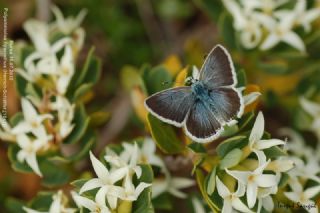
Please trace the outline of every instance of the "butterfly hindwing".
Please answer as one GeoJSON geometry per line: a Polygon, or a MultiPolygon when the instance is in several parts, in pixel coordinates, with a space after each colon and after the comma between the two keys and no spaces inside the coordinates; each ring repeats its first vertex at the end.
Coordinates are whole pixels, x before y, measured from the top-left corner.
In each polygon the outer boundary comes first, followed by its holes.
{"type": "Polygon", "coordinates": [[[200,142],[208,142],[214,140],[219,134],[220,130],[222,126],[215,116],[213,112],[207,108],[203,102],[199,101],[196,101],[190,110],[190,111],[186,120],[185,127],[186,134],[192,139],[195,141],[200,142]]]}
{"type": "Polygon", "coordinates": [[[194,102],[194,98],[191,91],[191,87],[178,87],[176,88],[168,89],[157,93],[151,96],[145,101],[145,105],[149,112],[161,120],[167,123],[174,125],[178,127],[182,127],[187,114],[194,102]]]}
{"type": "Polygon", "coordinates": [[[235,86],[237,83],[236,75],[234,67],[232,62],[231,57],[225,48],[220,45],[217,45],[209,54],[206,59],[201,69],[200,74],[200,80],[204,82],[205,85],[209,88],[215,88],[223,86],[235,86]]]}

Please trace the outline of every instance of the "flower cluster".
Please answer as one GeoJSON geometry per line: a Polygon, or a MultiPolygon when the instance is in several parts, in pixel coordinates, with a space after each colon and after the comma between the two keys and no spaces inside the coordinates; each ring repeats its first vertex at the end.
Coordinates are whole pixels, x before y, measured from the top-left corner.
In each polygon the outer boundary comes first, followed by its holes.
{"type": "Polygon", "coordinates": [[[81,187],[79,194],[73,192],[73,197],[78,206],[86,208],[93,212],[110,212],[118,208],[124,202],[128,202],[130,203],[138,199],[139,195],[143,192],[143,190],[151,185],[150,183],[140,182],[136,187],[133,183],[133,177],[135,176],[139,179],[142,174],[142,169],[137,163],[137,148],[130,151],[132,151],[129,158],[125,159],[115,156],[105,156],[105,160],[110,164],[110,170],[90,152],[90,158],[97,177],[89,180],[81,187]],[[98,188],[98,190],[95,196],[95,200],[92,200],[82,195],[83,193],[98,188]]]}
{"type": "Polygon", "coordinates": [[[20,149],[17,155],[17,160],[22,163],[26,162],[37,175],[42,176],[37,160],[37,156],[50,150],[55,150],[70,133],[75,128],[73,123],[75,104],[71,103],[66,96],[67,89],[74,74],[75,70],[75,61],[79,51],[82,47],[84,38],[84,30],[79,26],[86,12],[82,11],[76,18],[70,17],[64,19],[60,11],[57,7],[53,7],[53,12],[57,19],[50,25],[40,21],[31,19],[24,24],[24,28],[32,42],[32,50],[22,61],[21,67],[15,71],[26,80],[28,93],[25,97],[21,98],[21,103],[23,115],[19,117],[19,121],[12,126],[1,117],[1,122],[0,137],[5,140],[9,141],[16,142],[20,149]],[[52,42],[53,37],[58,37],[59,39],[52,42]]]}
{"type": "Polygon", "coordinates": [[[233,17],[234,21],[233,25],[235,30],[240,33],[240,41],[243,46],[248,49],[251,49],[259,46],[261,50],[266,50],[275,47],[278,43],[283,42],[302,52],[305,52],[305,46],[303,41],[297,32],[297,28],[302,28],[308,34],[311,30],[313,21],[320,17],[320,7],[310,8],[307,7],[307,0],[300,0],[296,1],[286,0],[261,0],[263,1],[255,0],[246,1],[244,0],[223,0],[224,5],[233,17]]]}
{"type": "MultiPolygon", "coordinates": [[[[52,196],[52,201],[48,211],[45,212],[47,213],[75,213],[77,209],[73,208],[69,208],[67,207],[68,203],[68,199],[64,193],[60,190],[52,196]]],[[[27,213],[46,213],[42,211],[38,211],[30,208],[24,207],[23,206],[23,210],[27,213]]]]}
{"type": "Polygon", "coordinates": [[[306,99],[307,98],[302,97],[301,99],[300,97],[300,103],[302,107],[308,114],[312,116],[312,123],[309,128],[313,131],[318,138],[319,142],[320,140],[320,104],[306,99]]]}
{"type": "Polygon", "coordinates": [[[257,117],[249,137],[249,143],[243,149],[242,160],[238,165],[229,169],[225,168],[225,172],[222,178],[216,175],[216,186],[219,196],[224,199],[222,210],[223,213],[230,212],[234,209],[243,212],[261,212],[262,208],[270,212],[274,209],[274,204],[272,199],[272,195],[276,194],[278,190],[278,185],[283,172],[286,172],[293,168],[293,163],[291,160],[283,159],[281,157],[274,159],[268,158],[264,150],[280,145],[284,145],[285,142],[278,139],[263,139],[264,129],[264,121],[263,114],[260,112],[257,117]],[[228,176],[230,176],[237,182],[228,187],[222,180],[229,180],[228,176]],[[242,197],[246,196],[247,205],[243,203],[242,197]],[[255,211],[251,210],[255,207],[255,211]],[[236,190],[231,190],[236,187],[236,190]]]}
{"type": "Polygon", "coordinates": [[[316,195],[320,193],[320,163],[319,146],[315,149],[305,145],[306,143],[300,134],[288,128],[280,130],[282,134],[289,136],[290,140],[288,141],[287,148],[291,156],[287,158],[293,161],[295,165],[294,169],[288,172],[289,178],[288,183],[290,190],[288,189],[283,193],[287,198],[293,202],[302,204],[301,206],[305,208],[310,213],[314,212],[318,212],[318,208],[313,199],[316,195]],[[306,208],[311,205],[315,208],[306,208]]]}
{"type": "Polygon", "coordinates": [[[129,159],[133,152],[135,154],[136,162],[139,164],[149,164],[152,166],[160,168],[162,173],[159,177],[155,177],[152,186],[152,197],[155,198],[162,194],[166,192],[176,197],[181,198],[185,198],[188,196],[180,190],[194,185],[194,181],[190,179],[181,177],[176,177],[172,176],[170,172],[162,158],[155,153],[156,149],[155,142],[150,138],[145,138],[140,146],[136,144],[128,143],[122,143],[123,151],[118,155],[109,148],[107,148],[106,153],[105,160],[114,162],[117,165],[121,165],[119,161],[112,160],[115,158],[120,159],[125,162],[129,162],[129,159]]]}

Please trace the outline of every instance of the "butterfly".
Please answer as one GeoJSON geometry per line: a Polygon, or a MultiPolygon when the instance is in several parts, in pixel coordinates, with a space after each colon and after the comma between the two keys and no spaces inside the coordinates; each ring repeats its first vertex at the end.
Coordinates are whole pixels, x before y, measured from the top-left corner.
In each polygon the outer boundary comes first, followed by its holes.
{"type": "Polygon", "coordinates": [[[240,118],[243,112],[244,105],[242,96],[239,90],[234,86],[238,85],[234,66],[229,53],[223,46],[217,44],[210,52],[206,58],[198,76],[192,80],[192,84],[189,86],[176,87],[161,91],[152,95],[145,100],[145,107],[152,115],[164,122],[175,126],[184,128],[186,135],[196,142],[204,143],[212,141],[218,138],[223,131],[225,125],[229,126],[236,123],[236,117],[240,118]]]}

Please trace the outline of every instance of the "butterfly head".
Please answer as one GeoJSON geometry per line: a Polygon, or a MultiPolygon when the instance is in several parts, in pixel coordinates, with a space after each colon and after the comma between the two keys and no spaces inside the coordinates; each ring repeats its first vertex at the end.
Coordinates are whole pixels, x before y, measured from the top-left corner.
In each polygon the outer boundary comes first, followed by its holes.
{"type": "Polygon", "coordinates": [[[190,86],[194,84],[200,80],[194,78],[190,76],[191,77],[187,77],[185,80],[185,85],[190,86]]]}

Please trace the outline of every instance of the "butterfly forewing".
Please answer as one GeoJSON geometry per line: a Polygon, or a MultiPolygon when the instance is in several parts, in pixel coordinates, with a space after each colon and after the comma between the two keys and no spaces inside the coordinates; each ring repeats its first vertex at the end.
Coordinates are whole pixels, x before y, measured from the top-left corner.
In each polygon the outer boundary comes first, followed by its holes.
{"type": "Polygon", "coordinates": [[[215,88],[225,86],[235,86],[237,83],[236,76],[233,64],[230,56],[226,49],[220,45],[217,45],[209,54],[206,59],[201,69],[200,74],[200,80],[209,88],[215,88]]]}
{"type": "Polygon", "coordinates": [[[188,112],[194,103],[194,98],[191,91],[191,87],[178,87],[162,91],[151,96],[145,101],[145,105],[150,112],[155,116],[161,120],[179,127],[183,126],[184,121],[188,112]]]}
{"type": "Polygon", "coordinates": [[[223,88],[218,88],[214,89],[209,92],[209,96],[212,102],[211,106],[211,110],[217,114],[223,121],[227,122],[241,116],[242,115],[243,107],[242,98],[238,91],[236,89],[232,88],[225,88],[221,87],[223,88]]]}

